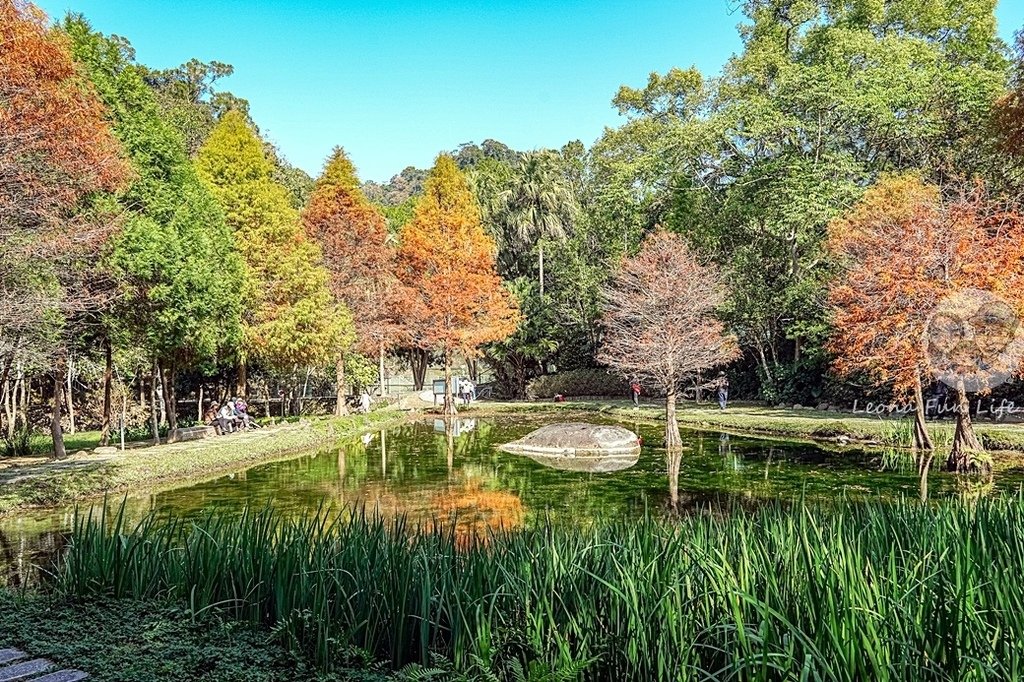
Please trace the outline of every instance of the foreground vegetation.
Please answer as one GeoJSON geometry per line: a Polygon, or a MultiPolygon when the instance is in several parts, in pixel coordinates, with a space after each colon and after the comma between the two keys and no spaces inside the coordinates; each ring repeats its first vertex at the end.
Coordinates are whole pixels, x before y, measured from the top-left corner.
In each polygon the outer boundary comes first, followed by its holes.
{"type": "Polygon", "coordinates": [[[27,507],[60,505],[87,498],[157,487],[164,484],[186,482],[237,470],[375,428],[391,425],[405,419],[405,414],[392,411],[380,411],[366,415],[352,415],[340,418],[326,418],[250,433],[128,451],[123,454],[105,459],[48,463],[44,465],[0,469],[0,515],[27,507]]]}
{"type": "Polygon", "coordinates": [[[16,647],[67,666],[73,666],[89,672],[94,682],[150,682],[154,680],[188,680],[192,682],[274,682],[280,680],[295,682],[375,682],[389,678],[381,672],[347,670],[336,675],[325,675],[285,650],[280,644],[267,642],[269,632],[257,630],[214,613],[195,619],[183,608],[152,601],[102,600],[74,603],[37,596],[16,596],[0,590],[0,632],[4,633],[0,644],[16,647]]]}
{"type": "Polygon", "coordinates": [[[151,517],[132,530],[119,516],[79,521],[72,542],[48,589],[62,598],[170,599],[196,613],[221,612],[256,626],[270,626],[282,644],[328,671],[346,663],[354,650],[396,667],[448,661],[453,669],[514,679],[518,670],[602,680],[708,679],[909,680],[1017,679],[1024,671],[1024,656],[1016,644],[1024,634],[1024,585],[1016,578],[1024,558],[1024,510],[1018,497],[925,507],[908,502],[827,507],[770,505],[753,512],[708,513],[675,520],[607,521],[582,529],[548,525],[468,543],[443,530],[410,528],[401,520],[387,522],[358,515],[350,522],[329,521],[325,515],[286,521],[270,511],[209,517],[197,524],[151,517]]]}

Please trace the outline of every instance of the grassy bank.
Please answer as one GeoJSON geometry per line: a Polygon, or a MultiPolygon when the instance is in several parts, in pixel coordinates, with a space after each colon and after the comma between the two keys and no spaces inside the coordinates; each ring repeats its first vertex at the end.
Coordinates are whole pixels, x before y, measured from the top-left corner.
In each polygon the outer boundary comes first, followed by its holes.
{"type": "Polygon", "coordinates": [[[105,495],[156,488],[166,484],[188,482],[237,470],[375,428],[380,428],[400,422],[407,417],[403,413],[386,410],[364,415],[313,419],[305,423],[285,425],[211,439],[134,449],[108,457],[75,456],[63,461],[11,467],[0,470],[0,514],[35,506],[54,506],[105,495]]]}
{"type": "MultiPolygon", "coordinates": [[[[880,417],[857,413],[767,407],[759,404],[739,403],[731,405],[724,411],[707,404],[682,403],[678,410],[679,425],[688,428],[702,428],[768,436],[828,441],[845,440],[850,442],[895,447],[910,447],[912,443],[912,418],[880,417]]],[[[551,412],[581,410],[596,411],[622,420],[664,421],[664,405],[645,401],[638,410],[627,400],[571,400],[564,403],[542,402],[481,402],[469,409],[473,413],[500,412],[551,412]]],[[[991,423],[985,420],[975,421],[975,428],[986,447],[993,450],[1024,451],[1024,424],[991,423]]],[[[952,420],[929,422],[928,428],[938,449],[947,447],[952,441],[955,426],[952,420]]]]}
{"type": "Polygon", "coordinates": [[[270,626],[290,650],[330,671],[341,664],[339,652],[360,651],[395,668],[439,656],[461,669],[513,680],[518,667],[565,674],[566,679],[625,680],[914,680],[1019,679],[1024,670],[1024,584],[1016,577],[1024,560],[1024,510],[1018,497],[926,507],[912,503],[793,507],[767,506],[755,512],[697,515],[671,521],[607,522],[583,529],[549,526],[497,536],[469,546],[449,534],[359,518],[348,524],[282,520],[270,512],[209,519],[199,525],[148,521],[133,531],[108,522],[81,526],[50,590],[66,598],[175,598],[200,613],[214,608],[255,626],[270,626]]]}

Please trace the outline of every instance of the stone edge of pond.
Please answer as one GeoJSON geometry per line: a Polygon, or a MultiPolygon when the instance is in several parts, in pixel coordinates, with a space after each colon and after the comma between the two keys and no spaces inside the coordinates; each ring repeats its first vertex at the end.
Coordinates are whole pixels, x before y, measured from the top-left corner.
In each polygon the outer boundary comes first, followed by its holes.
{"type": "MultiPolygon", "coordinates": [[[[292,458],[313,447],[383,428],[389,428],[421,416],[413,412],[384,409],[366,415],[320,418],[307,422],[281,426],[268,441],[233,441],[229,438],[198,448],[179,447],[173,451],[161,451],[159,446],[130,450],[123,458],[78,469],[58,470],[18,481],[0,484],[0,517],[27,510],[53,507],[110,496],[167,490],[213,479],[240,469],[292,458]],[[259,446],[255,448],[231,448],[235,443],[259,446]],[[195,455],[204,451],[214,457],[199,458],[195,455]]],[[[210,441],[192,441],[198,444],[210,441]]]]}

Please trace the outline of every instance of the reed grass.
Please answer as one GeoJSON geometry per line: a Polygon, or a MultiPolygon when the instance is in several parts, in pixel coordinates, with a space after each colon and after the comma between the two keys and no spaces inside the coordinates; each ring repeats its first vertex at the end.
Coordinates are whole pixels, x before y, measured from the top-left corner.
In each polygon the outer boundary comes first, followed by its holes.
{"type": "Polygon", "coordinates": [[[186,601],[195,614],[212,609],[271,628],[284,643],[330,669],[342,652],[361,651],[396,668],[444,657],[457,670],[567,670],[591,680],[1009,680],[1024,676],[1024,580],[1024,513],[1020,496],[927,506],[910,502],[831,505],[769,505],[753,511],[717,511],[676,519],[611,520],[580,528],[550,524],[468,541],[447,530],[412,528],[403,519],[387,520],[356,513],[343,520],[325,513],[287,520],[267,509],[234,516],[215,514],[193,523],[152,516],[130,529],[121,513],[78,520],[69,546],[53,576],[53,588],[66,597],[106,596],[186,601]]]}

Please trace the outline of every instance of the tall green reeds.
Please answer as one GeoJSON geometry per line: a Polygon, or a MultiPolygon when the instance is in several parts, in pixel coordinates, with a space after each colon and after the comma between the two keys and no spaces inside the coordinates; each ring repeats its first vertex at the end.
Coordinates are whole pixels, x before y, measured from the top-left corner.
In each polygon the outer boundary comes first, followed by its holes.
{"type": "Polygon", "coordinates": [[[469,544],[448,531],[411,529],[404,523],[360,516],[339,523],[323,514],[287,521],[269,511],[210,516],[198,524],[151,517],[135,528],[126,528],[122,517],[82,520],[55,575],[55,587],[69,596],[101,595],[184,600],[197,612],[221,608],[244,620],[272,626],[284,641],[329,667],[345,652],[359,649],[396,666],[443,656],[458,668],[473,665],[500,671],[533,665],[559,671],[589,660],[582,677],[597,680],[1010,680],[1024,676],[1024,514],[1019,497],[928,506],[912,503],[814,506],[769,506],[753,512],[709,513],[676,520],[611,521],[580,529],[551,525],[494,536],[469,544]]]}

